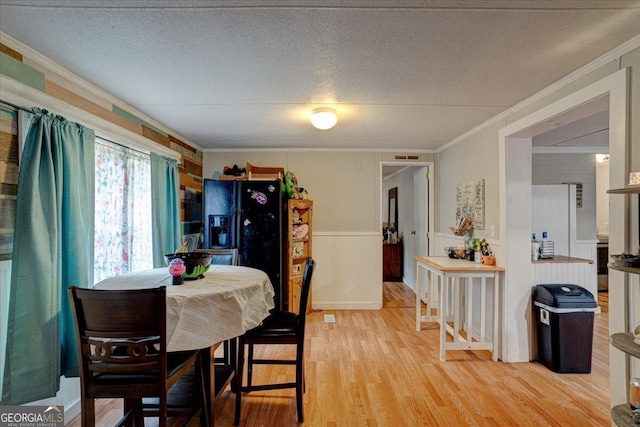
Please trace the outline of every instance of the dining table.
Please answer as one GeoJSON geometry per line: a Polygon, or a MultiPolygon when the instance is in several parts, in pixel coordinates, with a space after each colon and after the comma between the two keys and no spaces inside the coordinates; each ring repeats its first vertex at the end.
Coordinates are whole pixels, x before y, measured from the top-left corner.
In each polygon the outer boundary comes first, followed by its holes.
{"type": "Polygon", "coordinates": [[[172,285],[173,278],[169,273],[167,268],[156,268],[107,278],[97,283],[93,288],[117,290],[140,289],[166,286],[167,310],[166,316],[167,330],[167,350],[171,351],[200,350],[204,358],[207,392],[207,404],[211,422],[213,426],[213,405],[215,399],[229,383],[235,372],[235,358],[226,366],[214,365],[215,351],[222,342],[232,340],[259,325],[274,307],[274,289],[266,273],[258,269],[242,266],[220,265],[211,265],[208,271],[204,273],[202,278],[195,280],[186,280],[180,285],[172,285]]]}

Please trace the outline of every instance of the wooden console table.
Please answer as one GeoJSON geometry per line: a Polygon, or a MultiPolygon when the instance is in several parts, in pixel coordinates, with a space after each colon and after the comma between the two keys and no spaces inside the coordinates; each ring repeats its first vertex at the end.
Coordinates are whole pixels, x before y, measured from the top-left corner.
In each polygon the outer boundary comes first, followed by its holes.
{"type": "Polygon", "coordinates": [[[383,243],[383,281],[397,281],[399,282],[403,280],[403,269],[402,246],[402,242],[393,244],[389,243],[383,243]]]}
{"type": "Polygon", "coordinates": [[[499,329],[499,277],[504,268],[496,266],[487,266],[469,261],[444,257],[430,257],[416,256],[416,330],[420,332],[422,322],[438,322],[440,326],[440,360],[446,361],[446,350],[490,350],[494,361],[498,361],[499,329]],[[474,286],[473,279],[480,279],[480,328],[477,333],[472,327],[474,316],[474,286]],[[426,315],[422,314],[421,288],[420,274],[422,269],[427,270],[427,298],[426,315]],[[493,306],[490,314],[487,309],[487,279],[493,279],[490,283],[493,287],[493,306]],[[491,340],[487,337],[486,330],[487,319],[491,313],[493,319],[491,340]],[[465,307],[462,307],[461,298],[463,291],[465,295],[465,307]],[[447,332],[453,337],[453,341],[446,342],[447,332]],[[449,302],[450,293],[452,297],[449,302]]]}

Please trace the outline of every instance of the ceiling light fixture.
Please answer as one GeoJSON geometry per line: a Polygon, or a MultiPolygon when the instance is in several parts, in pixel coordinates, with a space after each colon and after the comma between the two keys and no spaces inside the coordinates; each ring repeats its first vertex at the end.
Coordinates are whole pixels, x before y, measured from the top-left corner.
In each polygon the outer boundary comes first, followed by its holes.
{"type": "Polygon", "coordinates": [[[321,107],[313,110],[311,116],[311,121],[314,127],[323,130],[329,129],[333,127],[337,122],[337,117],[336,110],[332,108],[326,107],[321,107]]]}

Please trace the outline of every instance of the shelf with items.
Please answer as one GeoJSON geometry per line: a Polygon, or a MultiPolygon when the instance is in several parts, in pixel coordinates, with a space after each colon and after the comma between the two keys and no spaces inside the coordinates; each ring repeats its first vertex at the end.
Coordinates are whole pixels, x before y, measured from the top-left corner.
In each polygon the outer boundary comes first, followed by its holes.
{"type": "Polygon", "coordinates": [[[623,266],[617,265],[614,263],[609,263],[608,266],[609,269],[625,272],[635,274],[640,274],[640,268],[630,267],[623,266]]]}
{"type": "MultiPolygon", "coordinates": [[[[609,342],[616,348],[626,354],[627,358],[632,357],[640,359],[640,345],[635,342],[633,333],[628,332],[610,334],[609,342]]],[[[611,410],[611,417],[614,423],[619,426],[638,426],[631,417],[631,407],[629,403],[615,405],[611,410]]],[[[628,265],[624,265],[626,261],[616,262],[607,264],[609,269],[624,272],[630,274],[640,274],[640,268],[636,267],[635,262],[627,262],[628,265]]],[[[623,188],[611,189],[606,192],[609,194],[637,195],[640,202],[640,185],[632,185],[630,184],[623,188]]],[[[638,221],[640,221],[640,210],[638,213],[638,221]]],[[[627,295],[625,301],[628,297],[628,290],[626,290],[627,295]]],[[[626,376],[629,377],[629,371],[626,376]]]]}
{"type": "Polygon", "coordinates": [[[640,344],[637,344],[634,340],[634,335],[631,333],[615,333],[610,336],[609,340],[612,345],[623,352],[639,359],[640,359],[640,344]]]}
{"type": "MultiPolygon", "coordinates": [[[[640,359],[640,345],[635,342],[633,333],[613,333],[609,339],[610,343],[617,349],[630,356],[640,359]]],[[[629,403],[615,405],[611,410],[611,417],[615,424],[619,426],[638,426],[631,418],[631,408],[629,403]]]]}
{"type": "Polygon", "coordinates": [[[618,426],[624,427],[628,427],[632,426],[637,427],[638,425],[632,420],[630,415],[631,411],[629,404],[619,404],[612,408],[611,413],[611,417],[614,423],[618,426]]]}
{"type": "MultiPolygon", "coordinates": [[[[286,250],[287,260],[287,295],[288,311],[295,312],[299,311],[299,300],[305,263],[307,257],[312,257],[312,221],[313,201],[306,199],[292,199],[287,202],[288,218],[286,250]]],[[[309,302],[309,310],[312,304],[309,302]]]]}
{"type": "Polygon", "coordinates": [[[640,185],[629,185],[629,186],[622,188],[606,190],[608,194],[640,194],[640,185]]]}

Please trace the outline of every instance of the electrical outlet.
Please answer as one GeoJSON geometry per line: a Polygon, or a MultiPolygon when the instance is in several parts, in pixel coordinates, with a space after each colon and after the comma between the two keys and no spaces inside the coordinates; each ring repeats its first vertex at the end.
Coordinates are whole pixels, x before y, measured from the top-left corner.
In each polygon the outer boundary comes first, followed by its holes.
{"type": "Polygon", "coordinates": [[[491,224],[489,229],[490,237],[495,237],[495,225],[491,224]]]}

